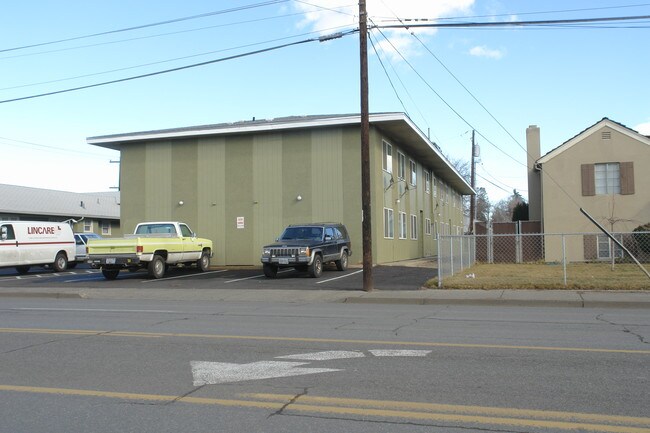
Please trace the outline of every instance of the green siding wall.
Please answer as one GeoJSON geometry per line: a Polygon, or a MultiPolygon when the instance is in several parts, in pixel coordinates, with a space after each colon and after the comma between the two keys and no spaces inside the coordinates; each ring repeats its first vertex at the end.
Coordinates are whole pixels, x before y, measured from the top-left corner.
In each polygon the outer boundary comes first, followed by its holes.
{"type": "MultiPolygon", "coordinates": [[[[122,230],[129,234],[138,222],[146,220],[178,220],[187,222],[199,235],[214,240],[214,265],[258,265],[261,247],[275,239],[286,225],[294,223],[325,221],[341,221],[348,227],[352,240],[352,264],[362,263],[362,237],[360,137],[358,127],[345,127],[240,135],[130,143],[123,146],[121,170],[122,192],[122,230]],[[237,219],[243,217],[243,228],[237,228],[237,219]]],[[[399,143],[388,140],[393,146],[393,176],[396,184],[386,189],[390,176],[382,171],[382,133],[372,128],[370,151],[373,242],[373,258],[376,264],[418,257],[435,253],[435,238],[424,234],[424,218],[429,217],[434,221],[453,220],[456,216],[450,206],[441,205],[441,217],[437,218],[434,194],[424,194],[423,166],[418,165],[418,186],[399,197],[404,190],[404,182],[397,182],[396,168],[399,143]],[[394,209],[394,239],[383,239],[383,207],[394,209]],[[398,239],[398,214],[400,210],[407,212],[408,226],[407,239],[398,239]],[[410,214],[416,215],[418,220],[418,240],[410,240],[410,214]]]]}

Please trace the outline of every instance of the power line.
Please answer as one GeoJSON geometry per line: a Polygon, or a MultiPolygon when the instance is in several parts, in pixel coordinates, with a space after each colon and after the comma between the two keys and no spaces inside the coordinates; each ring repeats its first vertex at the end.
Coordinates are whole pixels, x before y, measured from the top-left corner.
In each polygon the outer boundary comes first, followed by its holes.
{"type": "Polygon", "coordinates": [[[267,44],[284,40],[302,37],[312,34],[338,30],[348,28],[348,26],[343,26],[326,29],[322,29],[301,34],[280,38],[258,42],[217,50],[185,56],[142,64],[93,73],[40,82],[2,88],[0,88],[0,91],[9,90],[40,85],[73,80],[83,78],[117,72],[149,66],[177,61],[217,53],[267,44]]]}
{"type": "Polygon", "coordinates": [[[304,15],[305,13],[301,12],[288,14],[261,18],[241,21],[211,26],[207,26],[183,30],[177,31],[137,37],[116,40],[112,41],[89,44],[51,50],[0,57],[0,60],[19,58],[74,50],[116,44],[126,42],[149,39],[160,37],[193,32],[217,28],[228,27],[265,21],[290,17],[298,15],[304,15]]]}
{"type": "MultiPolygon", "coordinates": [[[[321,38],[312,38],[290,43],[249,52],[231,56],[193,64],[140,75],[83,86],[22,97],[5,100],[1,100],[0,104],[13,102],[64,93],[124,82],[164,74],[226,61],[276,50],[305,43],[325,40],[322,36],[321,38]]],[[[349,35],[359,30],[353,30],[346,33],[341,33],[340,37],[349,35]]]]}
{"type": "MultiPolygon", "coordinates": [[[[428,20],[434,21],[466,19],[485,18],[508,17],[514,16],[531,15],[553,14],[560,13],[581,12],[602,10],[606,10],[630,8],[645,7],[650,6],[650,3],[644,3],[640,4],[635,4],[615,6],[611,6],[587,8],[556,10],[531,12],[522,12],[503,14],[480,15],[459,17],[441,17],[428,20]]],[[[402,19],[390,19],[393,17],[383,20],[386,21],[405,21],[402,19]]]]}
{"type": "Polygon", "coordinates": [[[523,21],[479,22],[436,23],[429,23],[427,19],[408,19],[400,20],[403,24],[385,25],[376,26],[377,28],[388,29],[395,29],[400,28],[408,30],[414,28],[456,28],[489,27],[513,27],[542,26],[563,24],[593,23],[622,21],[645,20],[650,19],[650,15],[641,15],[639,16],[611,17],[570,19],[558,20],[543,20],[523,21]]]}
{"type": "Polygon", "coordinates": [[[472,129],[476,130],[478,134],[494,147],[506,156],[511,159],[516,163],[521,165],[526,166],[511,155],[500,148],[491,141],[466,119],[442,97],[414,67],[389,40],[381,30],[381,25],[374,28],[376,28],[388,42],[395,51],[402,59],[434,94],[461,120],[472,129]]]}
{"type": "Polygon", "coordinates": [[[269,0],[264,2],[247,5],[216,11],[190,16],[178,18],[135,26],[101,32],[85,35],[62,39],[21,46],[1,49],[0,52],[4,52],[13,51],[31,48],[82,39],[135,30],[174,23],[184,21],[235,12],[286,2],[290,0],[269,0]]]}
{"type": "MultiPolygon", "coordinates": [[[[107,156],[93,153],[76,150],[68,149],[52,146],[37,143],[21,140],[14,139],[5,137],[0,137],[0,141],[1,140],[9,141],[28,145],[51,151],[62,152],[70,152],[76,155],[83,154],[97,158],[108,158],[107,156]]],[[[1,144],[12,146],[23,147],[18,144],[8,143],[3,143],[1,144]]]]}

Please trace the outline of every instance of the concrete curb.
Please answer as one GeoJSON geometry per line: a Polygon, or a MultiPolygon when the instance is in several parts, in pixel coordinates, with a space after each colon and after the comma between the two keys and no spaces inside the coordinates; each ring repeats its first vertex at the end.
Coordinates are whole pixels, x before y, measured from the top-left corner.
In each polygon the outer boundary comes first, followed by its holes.
{"type": "Polygon", "coordinates": [[[239,289],[194,290],[190,289],[154,289],[140,290],[124,288],[101,289],[79,288],[73,291],[60,291],[56,288],[33,290],[21,290],[14,287],[0,290],[0,297],[71,299],[95,299],[181,301],[236,302],[323,303],[378,304],[413,305],[507,306],[593,308],[627,308],[650,309],[650,291],[615,292],[605,291],[582,291],[498,290],[488,291],[482,290],[438,290],[432,289],[408,291],[338,291],[239,289]]]}
{"type": "Polygon", "coordinates": [[[85,297],[82,294],[78,293],[72,293],[50,292],[0,292],[0,297],[16,297],[39,298],[72,299],[81,299],[85,297]]]}

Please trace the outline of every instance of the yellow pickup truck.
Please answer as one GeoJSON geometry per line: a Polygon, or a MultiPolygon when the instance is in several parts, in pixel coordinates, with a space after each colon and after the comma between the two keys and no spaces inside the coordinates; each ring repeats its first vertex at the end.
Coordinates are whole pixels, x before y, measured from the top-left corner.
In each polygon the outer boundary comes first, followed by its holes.
{"type": "Polygon", "coordinates": [[[158,279],[163,277],[168,266],[196,266],[202,273],[209,269],[213,249],[211,240],[197,237],[187,224],[180,222],[145,222],[137,225],[133,235],[127,235],[123,238],[114,238],[92,239],[87,243],[88,255],[88,263],[95,268],[100,268],[104,277],[109,280],[115,280],[122,269],[133,271],[143,268],[147,269],[150,278],[158,279]]]}

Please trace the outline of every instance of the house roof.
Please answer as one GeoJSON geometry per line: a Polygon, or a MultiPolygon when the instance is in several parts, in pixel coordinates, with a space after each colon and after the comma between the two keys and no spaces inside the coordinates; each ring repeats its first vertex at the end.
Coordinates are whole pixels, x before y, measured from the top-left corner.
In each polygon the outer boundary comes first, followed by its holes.
{"type": "MultiPolygon", "coordinates": [[[[361,119],[360,114],[347,114],[343,115],[327,115],[295,116],[272,119],[256,120],[186,127],[90,137],[87,138],[87,143],[116,150],[129,143],[161,139],[187,138],[205,136],[244,134],[315,128],[351,126],[360,125],[361,119]]],[[[442,179],[460,193],[466,195],[475,194],[470,185],[442,153],[439,147],[434,143],[403,113],[377,113],[370,115],[370,124],[388,136],[398,141],[400,146],[421,163],[434,170],[436,176],[442,179]]]]}
{"type": "Polygon", "coordinates": [[[597,132],[604,127],[608,127],[614,130],[630,137],[648,145],[650,145],[650,137],[645,136],[634,130],[618,122],[616,122],[606,117],[582,131],[559,146],[553,149],[541,157],[535,162],[542,164],[557,156],[570,148],[590,135],[597,132]]]}
{"type": "Polygon", "coordinates": [[[116,191],[109,192],[79,193],[28,187],[4,184],[0,184],[0,213],[41,215],[68,218],[79,218],[83,217],[120,220],[120,193],[116,191]]]}

